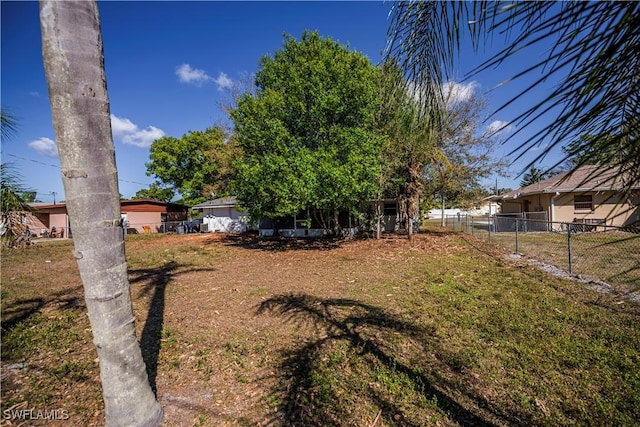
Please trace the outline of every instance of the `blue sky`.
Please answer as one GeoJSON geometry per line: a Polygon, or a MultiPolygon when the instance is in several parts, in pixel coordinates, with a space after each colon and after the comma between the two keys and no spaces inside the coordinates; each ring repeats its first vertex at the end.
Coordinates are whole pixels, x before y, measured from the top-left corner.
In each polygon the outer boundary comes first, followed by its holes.
{"type": "MultiPolygon", "coordinates": [[[[154,139],[164,135],[179,137],[191,130],[202,130],[227,119],[219,106],[230,99],[230,86],[257,70],[260,57],[274,53],[282,46],[284,32],[299,38],[305,29],[314,30],[368,56],[374,64],[379,64],[386,40],[390,2],[138,2],[99,2],[105,57],[105,63],[121,194],[128,198],[155,180],[147,175],[148,147],[154,139]]],[[[2,142],[2,162],[11,162],[22,175],[27,186],[37,191],[37,198],[45,202],[64,199],[42,60],[38,8],[37,2],[15,2],[1,1],[1,103],[19,120],[19,129],[13,140],[2,142]]],[[[522,67],[522,61],[532,59],[529,52],[500,67],[472,77],[460,86],[488,93],[490,109],[498,107],[527,82],[512,82],[495,90],[491,89],[512,75],[516,66],[522,67]]],[[[501,47],[501,42],[495,41],[478,55],[467,46],[462,49],[454,76],[459,81],[495,49],[501,47]]],[[[511,165],[511,178],[498,178],[498,186],[517,188],[519,180],[516,176],[536,154],[534,150],[523,159],[511,165]]],[[[530,101],[524,98],[508,110],[487,119],[487,125],[495,121],[508,122],[530,101]]],[[[495,156],[505,156],[528,132],[496,150],[495,156]]]]}

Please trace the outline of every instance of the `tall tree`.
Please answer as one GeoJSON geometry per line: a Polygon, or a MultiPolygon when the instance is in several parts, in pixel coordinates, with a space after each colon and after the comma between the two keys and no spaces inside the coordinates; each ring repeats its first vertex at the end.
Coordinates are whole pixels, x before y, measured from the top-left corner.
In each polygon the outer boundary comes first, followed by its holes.
{"type": "Polygon", "coordinates": [[[536,183],[540,182],[548,178],[550,174],[541,169],[534,166],[531,166],[528,171],[524,174],[519,186],[524,187],[536,183]]]}
{"type": "Polygon", "coordinates": [[[96,1],[67,1],[41,0],[40,5],[40,17],[45,70],[66,198],[66,203],[74,237],[74,251],[83,285],[86,304],[99,360],[107,426],[151,426],[160,424],[163,413],[150,386],[140,347],[136,337],[124,245],[114,148],[112,137],[101,33],[96,1]]]}
{"type": "Polygon", "coordinates": [[[427,189],[437,195],[443,210],[442,220],[444,221],[445,201],[451,205],[463,206],[475,198],[481,189],[481,180],[495,174],[503,175],[506,164],[505,160],[492,158],[492,153],[499,140],[498,136],[493,129],[481,130],[486,106],[486,99],[474,90],[470,90],[466,96],[458,97],[453,85],[447,85],[448,89],[444,92],[444,108],[438,121],[436,140],[436,146],[440,151],[444,160],[436,159],[425,167],[424,177],[428,183],[427,189]]]}
{"type": "Polygon", "coordinates": [[[516,73],[515,80],[536,71],[542,74],[499,109],[510,108],[514,101],[525,94],[546,94],[512,120],[519,128],[513,136],[520,134],[546,111],[556,108],[559,112],[556,120],[523,141],[514,154],[520,156],[548,139],[552,142],[531,164],[537,162],[559,144],[574,140],[583,134],[614,137],[581,140],[578,151],[590,152],[596,143],[602,148],[621,146],[632,155],[624,157],[615,156],[616,150],[605,149],[603,163],[618,169],[620,174],[629,176],[627,190],[631,191],[632,183],[640,180],[640,141],[637,135],[640,117],[639,95],[640,91],[640,2],[518,2],[507,4],[496,1],[461,2],[410,1],[394,3],[389,31],[388,55],[395,57],[413,85],[420,88],[425,112],[434,115],[442,101],[441,82],[449,79],[463,34],[469,33],[477,47],[486,38],[502,33],[513,36],[502,51],[475,69],[472,73],[498,66],[515,53],[527,49],[548,52],[545,57],[516,73]],[[552,91],[539,91],[540,84],[555,76],[561,80],[552,91]]]}
{"type": "Polygon", "coordinates": [[[388,143],[384,148],[382,174],[380,181],[381,191],[386,197],[397,198],[399,202],[400,216],[411,240],[413,233],[413,223],[419,212],[419,197],[423,188],[423,170],[428,163],[438,160],[442,161],[446,160],[441,150],[436,145],[436,132],[435,123],[419,113],[414,91],[405,89],[401,83],[404,78],[398,66],[392,61],[388,61],[382,66],[381,93],[382,103],[378,117],[378,130],[388,137],[388,143]]]}
{"type": "Polygon", "coordinates": [[[443,203],[468,204],[481,192],[480,180],[491,174],[503,174],[504,161],[492,159],[491,154],[499,139],[492,130],[481,131],[486,102],[484,98],[471,89],[465,97],[459,97],[454,85],[447,85],[443,100],[439,107],[439,117],[422,113],[419,96],[415,87],[399,83],[404,79],[398,67],[388,62],[384,65],[383,104],[381,119],[381,129],[389,135],[390,141],[385,157],[387,164],[394,165],[385,169],[391,174],[385,179],[392,186],[388,188],[400,198],[403,219],[412,218],[417,214],[418,196],[422,194],[428,198],[434,195],[443,203]]]}
{"type": "Polygon", "coordinates": [[[150,162],[146,164],[147,174],[155,176],[163,185],[171,187],[181,195],[185,204],[192,205],[205,201],[214,193],[225,195],[230,192],[230,181],[234,173],[232,166],[233,158],[238,155],[237,146],[232,138],[228,138],[224,131],[218,127],[212,127],[202,131],[191,131],[179,138],[171,137],[163,137],[153,142],[150,148],[150,162]]]}
{"type": "Polygon", "coordinates": [[[271,57],[264,57],[256,77],[256,92],[239,97],[236,107],[231,113],[243,155],[237,163],[237,175],[234,185],[239,200],[253,218],[275,218],[310,210],[317,221],[326,228],[336,230],[339,226],[338,216],[340,211],[354,211],[373,194],[376,188],[379,168],[378,153],[383,140],[374,130],[375,114],[379,101],[377,87],[378,71],[367,58],[315,33],[305,32],[299,42],[289,35],[285,37],[284,46],[271,57]]]}

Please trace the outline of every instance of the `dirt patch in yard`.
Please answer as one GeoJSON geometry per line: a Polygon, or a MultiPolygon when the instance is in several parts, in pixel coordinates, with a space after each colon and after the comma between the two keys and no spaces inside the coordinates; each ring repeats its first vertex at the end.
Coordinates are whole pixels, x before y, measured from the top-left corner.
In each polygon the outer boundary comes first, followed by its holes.
{"type": "MultiPolygon", "coordinates": [[[[325,328],[307,320],[260,310],[262,304],[275,297],[285,295],[309,295],[324,300],[350,299],[374,303],[392,298],[391,286],[384,292],[378,284],[393,281],[399,264],[412,263],[412,252],[456,250],[456,245],[445,236],[435,236],[410,242],[404,238],[389,236],[382,241],[358,240],[338,242],[330,240],[263,240],[250,236],[195,236],[184,237],[179,243],[182,248],[162,265],[162,273],[158,276],[156,267],[152,267],[150,281],[145,270],[131,268],[133,288],[144,350],[153,363],[158,337],[161,345],[156,381],[159,398],[167,412],[166,425],[181,426],[201,420],[212,425],[238,424],[255,425],[268,424],[282,416],[277,413],[278,405],[269,407],[270,394],[279,387],[278,361],[293,343],[307,342],[326,334],[325,328]],[[163,311],[162,319],[155,319],[155,332],[150,340],[145,340],[144,325],[149,325],[149,316],[160,313],[160,307],[163,311]],[[154,308],[154,301],[163,301],[154,308]],[[162,332],[157,325],[162,322],[162,332]]],[[[168,242],[160,240],[152,243],[161,251],[166,251],[168,242]]]]}
{"type": "MultiPolygon", "coordinates": [[[[528,267],[507,265],[492,246],[473,247],[458,234],[434,231],[420,234],[410,242],[405,236],[386,235],[383,239],[322,240],[283,240],[220,234],[128,236],[126,247],[137,330],[150,380],[165,411],[165,426],[308,425],[466,425],[559,424],[601,419],[589,410],[592,396],[607,396],[614,406],[603,405],[604,415],[632,420],[640,411],[640,404],[609,396],[614,391],[621,396],[640,395],[640,384],[624,380],[627,368],[633,376],[640,364],[629,350],[640,342],[634,326],[638,307],[598,299],[598,308],[593,309],[593,294],[528,267]],[[583,359],[554,354],[598,335],[586,327],[616,330],[606,351],[629,355],[623,364],[605,373],[591,369],[583,359]],[[594,321],[586,313],[606,309],[606,317],[596,313],[594,321]],[[572,329],[563,329],[572,319],[580,319],[572,329]],[[568,364],[556,373],[559,362],[568,364]],[[576,385],[576,378],[588,378],[576,385]]],[[[2,251],[2,408],[64,409],[70,415],[58,425],[102,425],[103,417],[98,364],[85,311],[82,288],[69,241],[2,251]]],[[[37,425],[56,425],[50,421],[33,421],[37,425]]]]}

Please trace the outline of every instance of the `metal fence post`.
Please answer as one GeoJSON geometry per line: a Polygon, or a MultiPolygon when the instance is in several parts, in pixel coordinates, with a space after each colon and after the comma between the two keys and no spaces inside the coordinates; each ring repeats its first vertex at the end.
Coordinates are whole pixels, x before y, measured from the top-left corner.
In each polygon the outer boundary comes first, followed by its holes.
{"type": "Polygon", "coordinates": [[[519,252],[519,238],[518,240],[519,234],[519,221],[517,217],[515,220],[515,253],[518,254],[519,252]]]}
{"type": "Polygon", "coordinates": [[[474,218],[472,215],[471,220],[471,234],[474,235],[474,218]]]}
{"type": "Polygon", "coordinates": [[[567,224],[567,233],[568,253],[568,270],[569,274],[572,274],[572,255],[571,234],[571,224],[567,224]]]}
{"type": "Polygon", "coordinates": [[[489,217],[488,220],[488,241],[491,242],[491,217],[489,217]]]}

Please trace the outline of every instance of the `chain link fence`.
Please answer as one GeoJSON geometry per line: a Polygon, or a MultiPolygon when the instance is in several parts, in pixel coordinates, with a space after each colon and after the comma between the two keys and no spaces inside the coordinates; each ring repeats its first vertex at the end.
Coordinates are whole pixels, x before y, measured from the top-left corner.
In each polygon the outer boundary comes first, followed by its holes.
{"type": "Polygon", "coordinates": [[[174,232],[180,234],[195,233],[200,231],[200,224],[196,224],[195,221],[165,221],[157,223],[126,223],[126,234],[143,234],[166,233],[174,232]]]}
{"type": "Polygon", "coordinates": [[[490,241],[520,254],[525,255],[561,269],[569,273],[589,280],[600,281],[632,291],[640,291],[640,228],[607,226],[598,222],[574,223],[551,222],[546,220],[545,213],[533,212],[521,214],[499,214],[488,217],[476,217],[464,215],[446,217],[446,226],[490,241]]]}

